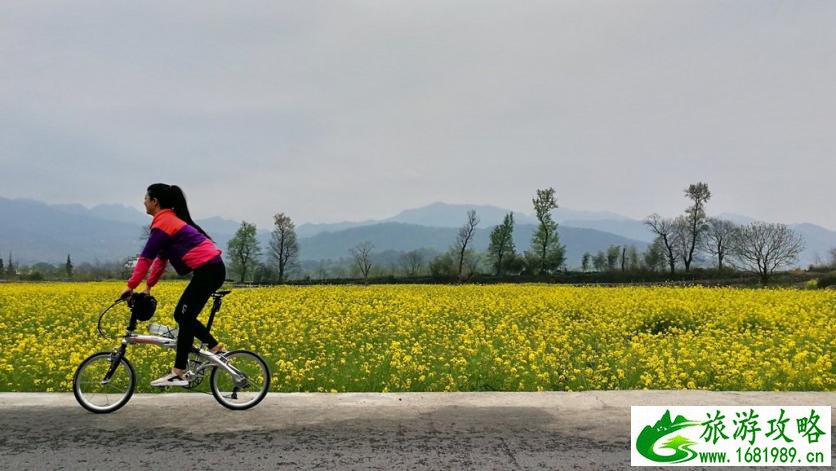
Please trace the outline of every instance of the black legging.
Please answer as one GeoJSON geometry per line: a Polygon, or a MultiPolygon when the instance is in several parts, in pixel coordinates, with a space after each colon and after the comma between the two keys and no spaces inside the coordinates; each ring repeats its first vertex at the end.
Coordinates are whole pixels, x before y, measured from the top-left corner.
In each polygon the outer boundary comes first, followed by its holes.
{"type": "Polygon", "coordinates": [[[207,328],[197,318],[208,300],[212,292],[220,288],[225,280],[226,271],[224,263],[209,263],[194,270],[192,279],[181,296],[174,313],[174,318],[178,324],[177,346],[174,367],[180,369],[186,369],[189,353],[193,347],[194,338],[196,337],[207,344],[210,349],[218,344],[217,340],[212,336],[207,328]]]}

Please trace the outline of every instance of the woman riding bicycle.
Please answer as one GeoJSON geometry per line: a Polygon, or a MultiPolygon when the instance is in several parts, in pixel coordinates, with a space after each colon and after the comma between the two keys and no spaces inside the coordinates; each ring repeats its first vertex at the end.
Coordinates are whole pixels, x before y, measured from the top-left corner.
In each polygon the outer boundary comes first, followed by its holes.
{"type": "Polygon", "coordinates": [[[183,192],[178,186],[158,183],[148,186],[144,201],[147,214],[153,216],[148,239],[139,257],[132,275],[127,282],[127,288],[121,293],[120,298],[127,296],[141,283],[150,269],[144,292],[150,294],[150,290],[162,275],[169,261],[178,274],[183,275],[193,271],[192,278],[179,300],[173,316],[179,328],[174,366],[170,373],[151,382],[151,386],[185,386],[189,383],[183,376],[195,337],[206,343],[212,352],[218,353],[223,347],[197,318],[211,294],[225,282],[226,271],[220,250],[204,230],[191,219],[183,192]]]}

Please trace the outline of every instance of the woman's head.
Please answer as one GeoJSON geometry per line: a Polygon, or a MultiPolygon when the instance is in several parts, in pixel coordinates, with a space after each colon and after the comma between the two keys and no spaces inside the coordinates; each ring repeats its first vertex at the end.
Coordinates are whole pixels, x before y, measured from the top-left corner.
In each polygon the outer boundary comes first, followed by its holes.
{"type": "Polygon", "coordinates": [[[207,237],[211,238],[205,231],[192,220],[187,205],[185,196],[181,189],[175,185],[169,185],[162,183],[156,183],[148,186],[144,203],[148,214],[154,214],[161,209],[172,209],[178,217],[196,229],[207,237]]]}

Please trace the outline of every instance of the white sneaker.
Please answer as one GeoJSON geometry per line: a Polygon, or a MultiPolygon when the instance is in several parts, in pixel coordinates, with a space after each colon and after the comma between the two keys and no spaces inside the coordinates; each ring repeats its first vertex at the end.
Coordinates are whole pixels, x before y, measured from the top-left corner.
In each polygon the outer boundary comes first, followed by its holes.
{"type": "Polygon", "coordinates": [[[173,373],[170,373],[155,380],[150,383],[151,386],[159,387],[178,386],[188,386],[189,382],[186,380],[181,378],[173,373]]]}

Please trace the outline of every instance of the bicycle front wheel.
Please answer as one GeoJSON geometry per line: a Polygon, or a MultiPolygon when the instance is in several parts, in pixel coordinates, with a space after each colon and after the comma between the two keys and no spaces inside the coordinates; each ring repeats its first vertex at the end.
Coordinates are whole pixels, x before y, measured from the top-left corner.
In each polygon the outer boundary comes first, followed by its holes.
{"type": "Polygon", "coordinates": [[[261,402],[268,392],[270,381],[270,373],[266,363],[260,356],[252,352],[244,350],[236,350],[225,355],[228,365],[241,373],[233,375],[224,368],[216,366],[211,370],[210,383],[212,393],[219,403],[232,410],[242,410],[250,408],[261,402]]]}
{"type": "Polygon", "coordinates": [[[134,369],[130,363],[124,356],[120,358],[112,375],[109,380],[105,380],[106,375],[111,368],[114,352],[99,352],[89,357],[80,364],[73,377],[73,392],[80,405],[89,411],[96,413],[109,413],[117,410],[126,404],[131,397],[135,389],[136,377],[134,369]]]}

